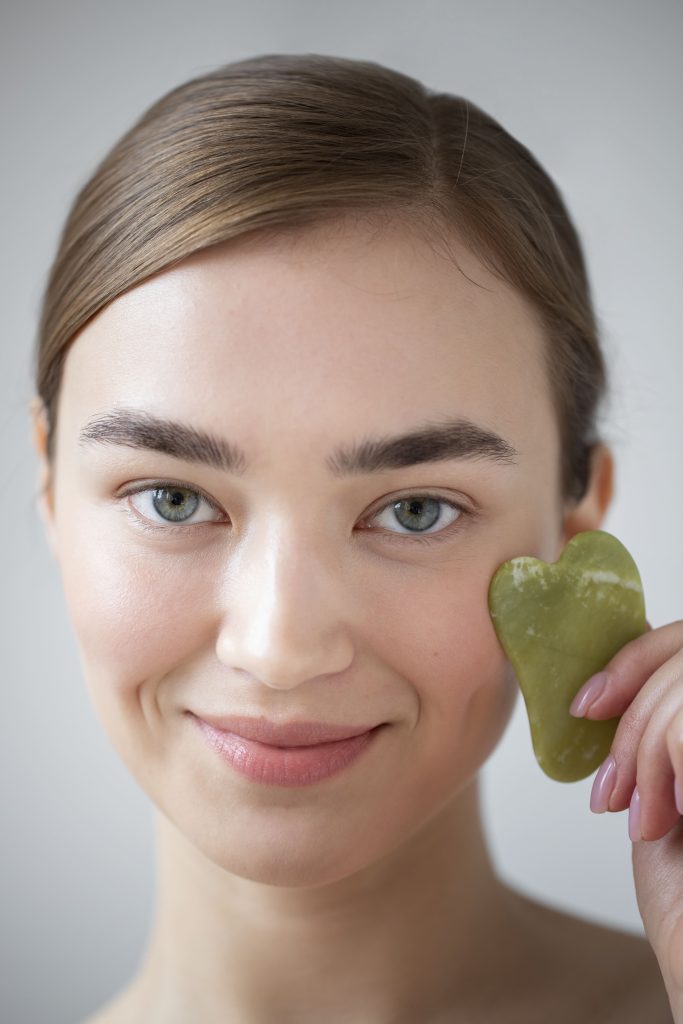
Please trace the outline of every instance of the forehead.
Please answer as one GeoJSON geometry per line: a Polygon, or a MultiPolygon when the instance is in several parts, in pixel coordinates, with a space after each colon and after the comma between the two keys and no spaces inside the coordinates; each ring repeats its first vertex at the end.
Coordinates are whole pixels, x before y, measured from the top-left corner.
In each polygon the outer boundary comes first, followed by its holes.
{"type": "Polygon", "coordinates": [[[203,251],[137,286],[111,303],[82,330],[67,355],[60,406],[78,422],[118,405],[133,406],[226,433],[256,447],[290,431],[339,439],[372,428],[393,429],[428,416],[468,416],[518,440],[535,431],[553,429],[554,415],[543,363],[544,334],[531,305],[481,263],[455,236],[450,242],[457,264],[439,248],[398,222],[375,228],[357,223],[345,229],[321,227],[274,239],[239,239],[203,251]]]}

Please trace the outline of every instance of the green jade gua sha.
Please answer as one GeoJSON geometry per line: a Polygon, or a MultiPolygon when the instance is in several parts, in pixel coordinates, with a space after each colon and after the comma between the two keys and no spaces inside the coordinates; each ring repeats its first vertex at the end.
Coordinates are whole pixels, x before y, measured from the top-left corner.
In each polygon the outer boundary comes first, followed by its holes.
{"type": "Polygon", "coordinates": [[[574,696],[589,677],[602,670],[609,660],[627,643],[647,631],[642,583],[633,558],[619,540],[607,532],[597,530],[578,533],[565,546],[559,561],[550,564],[529,556],[516,557],[499,566],[491,581],[488,594],[489,611],[498,639],[513,667],[523,695],[529,719],[534,753],[541,768],[550,778],[565,782],[577,781],[590,775],[607,756],[620,718],[598,721],[575,718],[568,711],[574,696]]]}

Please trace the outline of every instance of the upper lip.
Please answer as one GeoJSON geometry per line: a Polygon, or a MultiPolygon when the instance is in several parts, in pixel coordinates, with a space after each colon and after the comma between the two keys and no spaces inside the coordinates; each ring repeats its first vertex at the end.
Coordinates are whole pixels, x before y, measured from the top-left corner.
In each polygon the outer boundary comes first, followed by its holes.
{"type": "Polygon", "coordinates": [[[275,746],[306,746],[340,740],[360,735],[373,729],[375,725],[340,725],[323,722],[301,721],[273,723],[264,718],[237,716],[215,716],[202,714],[195,716],[215,728],[238,735],[244,738],[275,746]]]}

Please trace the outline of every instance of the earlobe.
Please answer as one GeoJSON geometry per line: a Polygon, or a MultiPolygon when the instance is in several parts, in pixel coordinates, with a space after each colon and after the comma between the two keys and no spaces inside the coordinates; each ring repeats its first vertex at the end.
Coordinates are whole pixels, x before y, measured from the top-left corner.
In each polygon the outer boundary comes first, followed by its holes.
{"type": "Polygon", "coordinates": [[[40,398],[36,396],[31,400],[30,409],[34,447],[39,461],[39,492],[37,502],[38,510],[43,523],[48,543],[54,557],[57,558],[57,542],[54,521],[54,503],[51,468],[47,452],[48,430],[48,419],[45,407],[40,398]]]}
{"type": "Polygon", "coordinates": [[[585,495],[565,514],[563,529],[563,543],[565,544],[579,532],[600,529],[611,503],[614,491],[614,460],[611,450],[601,441],[592,447],[590,459],[590,470],[588,486],[585,495]]]}

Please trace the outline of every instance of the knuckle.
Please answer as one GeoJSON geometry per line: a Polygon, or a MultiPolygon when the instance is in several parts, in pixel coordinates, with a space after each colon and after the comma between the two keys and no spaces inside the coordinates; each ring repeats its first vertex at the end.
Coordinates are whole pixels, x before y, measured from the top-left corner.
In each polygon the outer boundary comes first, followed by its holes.
{"type": "Polygon", "coordinates": [[[628,711],[621,718],[614,735],[611,750],[618,764],[623,764],[628,758],[635,760],[636,753],[639,743],[642,731],[639,727],[634,715],[630,715],[628,711]]]}

